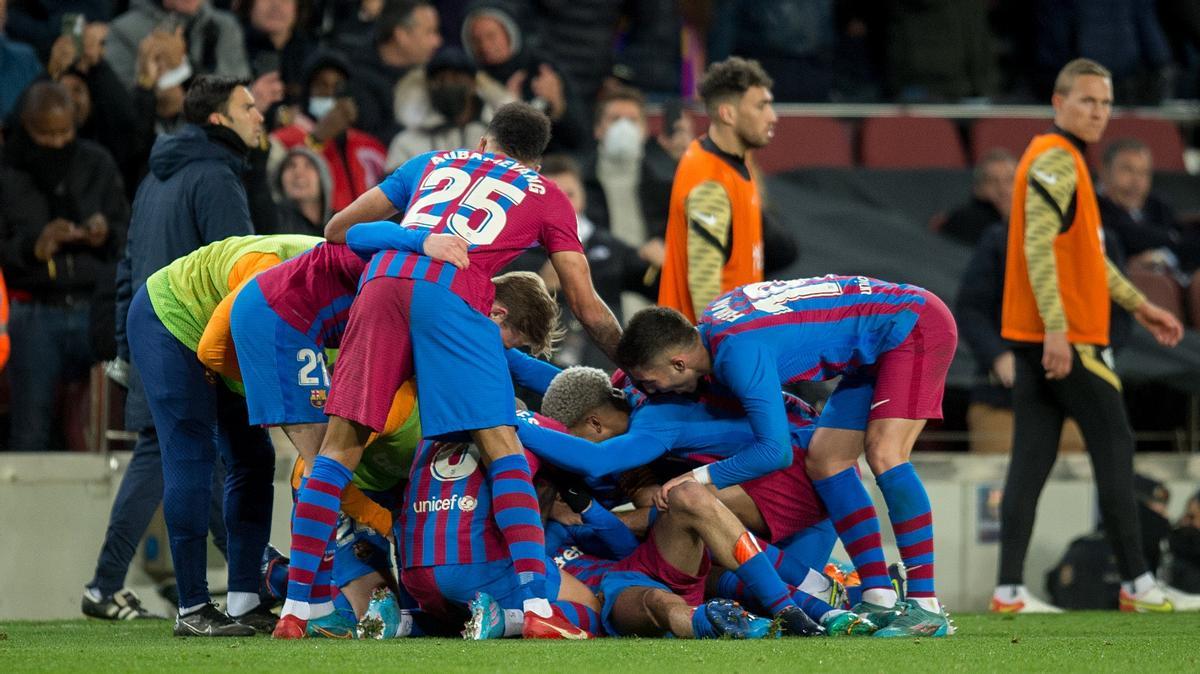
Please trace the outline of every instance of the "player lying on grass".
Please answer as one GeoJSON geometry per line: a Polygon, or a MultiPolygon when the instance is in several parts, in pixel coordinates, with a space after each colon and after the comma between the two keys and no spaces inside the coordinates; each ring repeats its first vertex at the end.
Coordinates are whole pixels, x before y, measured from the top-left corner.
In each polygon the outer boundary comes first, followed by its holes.
{"type": "MultiPolygon", "coordinates": [[[[955,321],[942,301],[922,288],[861,277],[832,276],[752,284],[730,291],[710,304],[697,329],[681,313],[665,308],[649,308],[634,315],[619,347],[618,362],[648,394],[691,393],[712,379],[730,389],[740,401],[751,424],[759,451],[783,457],[788,447],[787,416],[778,393],[784,384],[843,376],[822,414],[809,446],[808,471],[862,579],[864,600],[855,609],[888,623],[879,633],[889,636],[917,635],[943,636],[952,628],[934,593],[934,563],[932,518],[927,494],[908,458],[926,419],[940,419],[945,378],[957,341],[955,321]],[[871,500],[857,472],[857,461],[863,450],[888,505],[889,514],[908,576],[909,600],[898,606],[883,557],[878,520],[871,500]]],[[[663,495],[683,482],[715,483],[720,476],[705,466],[666,482],[663,495]]]]}
{"type": "Polygon", "coordinates": [[[179,595],[179,610],[173,632],[178,636],[245,636],[272,629],[276,617],[259,604],[260,562],[270,534],[274,453],[265,431],[247,424],[245,401],[207,372],[199,356],[219,351],[218,359],[233,359],[231,344],[219,342],[228,331],[221,328],[222,302],[252,275],[312,248],[321,239],[299,236],[234,237],[202,247],[153,274],[131,302],[127,323],[131,355],[142,377],[149,406],[162,447],[164,486],[163,501],[179,595]],[[226,464],[225,522],[228,534],[229,587],[228,615],[211,604],[206,581],[208,520],[214,465],[219,450],[226,464]]]}

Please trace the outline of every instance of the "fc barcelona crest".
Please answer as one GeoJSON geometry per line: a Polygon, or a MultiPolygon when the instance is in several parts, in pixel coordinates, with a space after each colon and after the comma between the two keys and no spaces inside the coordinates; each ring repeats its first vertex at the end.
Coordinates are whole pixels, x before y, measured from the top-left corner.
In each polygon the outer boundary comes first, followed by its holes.
{"type": "Polygon", "coordinates": [[[310,393],[310,404],[315,408],[321,409],[325,406],[327,395],[327,389],[313,389],[310,393]]]}

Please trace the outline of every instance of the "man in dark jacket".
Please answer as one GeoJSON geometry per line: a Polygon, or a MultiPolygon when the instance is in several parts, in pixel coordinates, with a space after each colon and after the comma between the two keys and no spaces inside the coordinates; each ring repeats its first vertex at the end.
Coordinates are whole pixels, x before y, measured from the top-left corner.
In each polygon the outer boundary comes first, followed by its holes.
{"type": "MultiPolygon", "coordinates": [[[[232,236],[253,234],[246,195],[241,177],[249,147],[259,143],[263,120],[244,81],[216,76],[199,76],[193,82],[184,101],[185,127],[178,133],[159,137],[150,155],[150,171],[140,185],[133,206],[128,242],[117,273],[117,339],[119,356],[127,363],[129,352],[124,330],[129,301],[152,273],[204,245],[232,236]]],[[[136,370],[128,370],[129,395],[126,405],[126,427],[139,433],[133,455],[116,498],[94,579],[86,585],[81,607],[86,616],[109,619],[151,618],[131,592],[122,588],[130,560],[163,494],[163,481],[159,443],[136,370]]],[[[204,634],[245,633],[244,628],[226,615],[204,608],[178,619],[204,634]]],[[[235,606],[231,596],[230,611],[240,616],[256,608],[257,596],[249,607],[235,606]]]]}
{"type": "Polygon", "coordinates": [[[16,451],[44,451],[52,448],[52,429],[58,426],[54,414],[56,389],[60,382],[85,380],[91,365],[99,360],[89,339],[93,295],[104,287],[110,287],[129,212],[119,173],[111,156],[99,145],[75,137],[73,104],[67,90],[60,84],[39,81],[28,89],[20,113],[20,122],[6,148],[4,165],[0,170],[0,267],[4,268],[13,302],[11,312],[12,359],[10,372],[13,394],[9,449],[16,451]]]}

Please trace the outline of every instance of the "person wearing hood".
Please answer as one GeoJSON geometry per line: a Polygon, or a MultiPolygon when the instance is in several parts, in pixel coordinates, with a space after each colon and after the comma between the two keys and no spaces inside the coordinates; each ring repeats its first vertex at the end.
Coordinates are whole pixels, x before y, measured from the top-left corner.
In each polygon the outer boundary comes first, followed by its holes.
{"type": "Polygon", "coordinates": [[[248,77],[251,73],[244,46],[242,29],[235,15],[212,7],[208,0],[131,0],[129,9],[112,21],[105,57],[127,89],[133,89],[138,75],[136,66],[140,42],[152,32],[180,33],[185,43],[185,58],[168,73],[163,73],[158,85],[164,88],[183,82],[193,73],[212,74],[230,77],[248,77]]]}
{"type": "Polygon", "coordinates": [[[308,147],[321,156],[328,167],[333,179],[332,211],[337,211],[346,207],[356,198],[378,183],[386,175],[385,166],[386,148],[372,135],[355,127],[360,109],[348,92],[350,65],[337,52],[325,51],[316,53],[306,69],[305,92],[301,110],[297,110],[291,123],[272,132],[271,139],[275,152],[298,147],[308,147]]]}
{"type": "Polygon", "coordinates": [[[61,84],[42,81],[29,87],[20,108],[20,123],[5,147],[4,165],[0,168],[0,265],[7,276],[12,303],[10,324],[12,359],[9,374],[14,392],[9,444],[11,451],[38,452],[54,448],[53,429],[60,425],[55,418],[55,392],[60,382],[85,380],[92,364],[98,360],[89,337],[93,298],[99,287],[111,283],[129,213],[119,172],[111,156],[98,144],[76,138],[71,97],[61,84]]]}
{"type": "Polygon", "coordinates": [[[588,135],[587,109],[571,81],[563,75],[561,69],[535,52],[528,44],[517,17],[504,5],[493,0],[485,0],[472,6],[463,22],[462,43],[467,53],[483,72],[506,87],[514,96],[539,108],[548,115],[552,123],[550,144],[545,152],[578,152],[587,148],[590,142],[588,135]]]}
{"type": "Polygon", "coordinates": [[[245,32],[245,45],[248,61],[256,74],[277,72],[282,84],[285,97],[290,101],[296,100],[302,93],[304,74],[303,67],[318,46],[305,31],[311,6],[310,0],[242,0],[234,6],[245,32]]]}
{"type": "Polygon", "coordinates": [[[387,167],[394,168],[416,155],[433,150],[474,146],[485,133],[487,124],[498,107],[516,99],[512,94],[485,74],[480,73],[462,50],[455,46],[440,50],[424,69],[411,72],[397,85],[396,104],[397,116],[406,129],[391,140],[388,150],[387,167]]]}
{"type": "Polygon", "coordinates": [[[284,158],[272,172],[271,186],[277,209],[276,228],[262,234],[292,234],[323,235],[323,228],[332,213],[331,204],[333,189],[332,178],[324,159],[306,147],[296,147],[289,150],[284,158]]]}
{"type": "MultiPolygon", "coordinates": [[[[149,172],[140,185],[132,209],[128,239],[117,269],[117,349],[120,362],[129,363],[129,346],[124,329],[131,299],[153,273],[204,245],[233,236],[253,234],[247,198],[241,176],[249,149],[261,139],[263,120],[245,80],[201,74],[192,83],[182,104],[186,124],[179,132],[160,136],[151,151],[149,172]]],[[[86,616],[111,620],[152,616],[123,584],[130,562],[163,494],[163,473],[159,442],[136,368],[125,368],[129,394],[126,400],[126,429],[138,432],[133,454],[113,504],[108,527],[93,579],[85,587],[81,609],[86,616]]],[[[212,621],[214,633],[234,622],[212,621]]]]}

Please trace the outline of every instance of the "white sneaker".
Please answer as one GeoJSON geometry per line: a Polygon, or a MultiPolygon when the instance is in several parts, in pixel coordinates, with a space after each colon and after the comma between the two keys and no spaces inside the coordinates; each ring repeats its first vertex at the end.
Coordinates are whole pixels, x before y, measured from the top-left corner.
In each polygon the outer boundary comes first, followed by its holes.
{"type": "Polygon", "coordinates": [[[1063,609],[1041,600],[1032,595],[1022,586],[1015,593],[1009,592],[998,592],[994,593],[990,603],[989,610],[995,613],[1064,613],[1063,609]]]}
{"type": "Polygon", "coordinates": [[[1174,606],[1176,611],[1200,611],[1200,594],[1195,594],[1189,593],[1165,584],[1161,584],[1162,591],[1174,606]]]}

